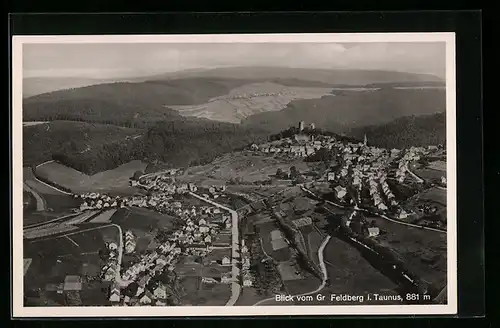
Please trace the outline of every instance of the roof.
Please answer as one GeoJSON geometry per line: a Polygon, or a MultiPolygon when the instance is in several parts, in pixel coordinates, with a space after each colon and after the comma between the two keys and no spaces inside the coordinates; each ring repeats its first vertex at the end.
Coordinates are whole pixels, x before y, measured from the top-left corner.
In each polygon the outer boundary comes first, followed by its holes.
{"type": "Polygon", "coordinates": [[[282,239],[282,234],[280,230],[274,230],[270,232],[271,237],[271,241],[272,240],[282,239]]]}
{"type": "Polygon", "coordinates": [[[271,242],[273,250],[278,250],[287,247],[288,245],[283,238],[279,238],[279,239],[272,240],[271,242]]]}
{"type": "Polygon", "coordinates": [[[64,290],[81,290],[82,288],[81,277],[79,276],[73,275],[69,275],[67,276],[66,276],[64,284],[64,290]]]}

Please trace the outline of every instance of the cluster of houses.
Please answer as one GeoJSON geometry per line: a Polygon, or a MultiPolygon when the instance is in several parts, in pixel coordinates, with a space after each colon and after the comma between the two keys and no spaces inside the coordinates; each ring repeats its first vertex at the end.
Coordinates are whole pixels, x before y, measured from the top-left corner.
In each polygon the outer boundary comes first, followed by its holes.
{"type": "MultiPolygon", "coordinates": [[[[114,304],[121,302],[125,305],[152,305],[166,305],[166,287],[162,284],[157,284],[154,288],[148,287],[151,280],[154,276],[163,273],[166,269],[170,272],[174,271],[180,256],[191,255],[205,257],[214,249],[212,242],[220,232],[221,226],[227,229],[231,228],[230,216],[222,214],[218,208],[205,206],[193,207],[182,210],[179,216],[183,221],[182,226],[173,232],[168,239],[161,242],[155,250],[141,255],[139,261],[125,269],[120,278],[128,284],[136,283],[138,287],[134,297],[120,295],[120,290],[115,283],[110,287],[110,301],[114,304]]],[[[135,248],[135,237],[131,231],[125,231],[124,242],[125,253],[132,253],[135,248]]],[[[106,273],[102,278],[106,281],[114,281],[117,274],[116,261],[106,266],[106,273]]],[[[107,246],[113,253],[117,249],[116,244],[112,243],[107,246]]],[[[223,276],[221,282],[226,283],[230,282],[231,276],[223,276]]],[[[231,265],[231,260],[222,258],[222,262],[227,261],[226,265],[231,265]]],[[[112,254],[109,259],[116,259],[116,253],[112,254]]]]}
{"type": "Polygon", "coordinates": [[[242,285],[245,287],[251,287],[253,284],[253,278],[250,272],[250,256],[248,248],[244,245],[244,240],[242,240],[241,255],[241,259],[242,267],[240,273],[242,280],[242,285]]]}
{"type": "Polygon", "coordinates": [[[168,173],[164,173],[159,175],[146,177],[147,178],[141,178],[137,180],[131,178],[130,182],[131,186],[138,187],[142,188],[149,191],[154,191],[159,192],[170,195],[179,194],[184,194],[188,192],[196,192],[198,188],[195,184],[191,183],[176,183],[176,179],[168,173]]]}
{"type": "Polygon", "coordinates": [[[118,196],[112,197],[106,194],[102,194],[98,192],[90,192],[92,193],[76,194],[73,195],[74,198],[79,198],[83,201],[80,207],[80,211],[93,210],[99,210],[109,208],[117,208],[126,206],[125,199],[118,196]]]}
{"type": "Polygon", "coordinates": [[[132,231],[128,230],[127,230],[124,235],[124,249],[126,254],[130,254],[134,252],[136,248],[136,239],[132,231]]]}
{"type": "Polygon", "coordinates": [[[109,250],[108,256],[105,263],[101,269],[101,277],[103,281],[110,282],[114,282],[119,270],[118,259],[119,252],[118,251],[118,245],[114,242],[107,242],[105,247],[109,250]]]}
{"type": "Polygon", "coordinates": [[[206,198],[204,199],[208,199],[211,197],[214,199],[216,199],[220,197],[225,191],[226,190],[226,186],[224,185],[214,185],[208,188],[208,194],[206,193],[202,194],[202,197],[206,198]]]}
{"type": "Polygon", "coordinates": [[[267,154],[280,154],[289,155],[295,157],[306,157],[312,155],[317,151],[323,148],[331,149],[338,143],[334,137],[326,136],[316,137],[303,134],[298,134],[291,138],[285,138],[280,140],[259,145],[255,144],[251,144],[250,150],[267,154]]]}

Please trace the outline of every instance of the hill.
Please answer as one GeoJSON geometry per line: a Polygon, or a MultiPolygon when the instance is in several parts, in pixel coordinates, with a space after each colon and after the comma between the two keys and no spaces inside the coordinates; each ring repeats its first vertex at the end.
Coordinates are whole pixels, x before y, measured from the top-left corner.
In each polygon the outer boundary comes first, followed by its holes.
{"type": "Polygon", "coordinates": [[[387,148],[402,148],[414,146],[424,146],[431,145],[446,144],[446,117],[445,112],[431,115],[402,117],[388,123],[380,125],[374,125],[353,129],[348,134],[357,138],[361,138],[366,134],[370,145],[387,148]]]}
{"type": "Polygon", "coordinates": [[[314,122],[316,126],[338,133],[345,132],[352,128],[365,126],[371,124],[382,124],[401,117],[413,115],[423,115],[444,112],[446,108],[446,94],[444,89],[395,89],[391,87],[368,91],[333,91],[331,96],[325,96],[319,99],[299,100],[292,101],[286,108],[280,111],[261,113],[249,117],[241,122],[248,126],[258,126],[274,132],[280,131],[302,120],[308,123],[314,122]]]}
{"type": "Polygon", "coordinates": [[[113,79],[94,79],[90,78],[68,77],[33,77],[29,78],[23,78],[23,98],[26,98],[41,94],[55,91],[82,87],[100,84],[117,82],[119,80],[113,79]]]}
{"type": "Polygon", "coordinates": [[[38,164],[51,159],[53,154],[60,152],[64,152],[70,154],[90,151],[96,148],[101,148],[104,144],[127,140],[141,134],[140,130],[115,126],[111,125],[86,123],[87,122],[58,121],[46,122],[48,123],[27,126],[23,127],[23,159],[24,165],[38,164]]]}
{"type": "Polygon", "coordinates": [[[275,67],[225,67],[205,70],[201,71],[191,71],[179,72],[178,77],[188,78],[189,77],[232,78],[256,80],[283,79],[320,82],[330,85],[363,85],[376,83],[397,82],[441,81],[441,79],[433,75],[407,73],[390,71],[372,70],[323,69],[291,68],[275,67]]]}
{"type": "Polygon", "coordinates": [[[182,120],[178,121],[156,123],[146,129],[135,129],[103,124],[96,124],[84,122],[56,121],[23,127],[23,159],[24,165],[35,165],[53,159],[72,168],[89,175],[104,171],[113,169],[120,165],[135,159],[153,161],[158,160],[174,166],[185,166],[209,162],[221,154],[245,147],[254,142],[260,142],[267,139],[267,132],[256,129],[250,129],[237,125],[200,120],[182,120]]]}

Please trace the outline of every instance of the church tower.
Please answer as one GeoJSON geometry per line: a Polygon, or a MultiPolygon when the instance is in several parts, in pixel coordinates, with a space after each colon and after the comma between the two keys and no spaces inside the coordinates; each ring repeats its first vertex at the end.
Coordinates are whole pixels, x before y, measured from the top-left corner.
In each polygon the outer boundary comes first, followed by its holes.
{"type": "Polygon", "coordinates": [[[367,138],[365,133],[364,136],[364,143],[363,141],[364,146],[367,146],[367,138]]]}

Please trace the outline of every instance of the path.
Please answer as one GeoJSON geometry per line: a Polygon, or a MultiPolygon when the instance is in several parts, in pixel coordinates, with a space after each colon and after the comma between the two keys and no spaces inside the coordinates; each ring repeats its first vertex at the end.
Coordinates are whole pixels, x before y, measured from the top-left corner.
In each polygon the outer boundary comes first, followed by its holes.
{"type": "Polygon", "coordinates": [[[206,199],[192,192],[189,192],[190,195],[201,200],[231,213],[232,219],[232,283],[231,288],[232,294],[230,298],[226,304],[226,306],[233,306],[238,299],[241,292],[241,286],[239,282],[240,269],[238,268],[236,259],[239,255],[239,236],[238,223],[239,219],[236,211],[212,201],[213,200],[206,199]]]}
{"type": "Polygon", "coordinates": [[[23,185],[24,189],[25,189],[33,195],[36,201],[36,211],[44,211],[47,209],[46,204],[42,197],[34,190],[25,183],[23,181],[23,185]]]}
{"type": "MultiPolygon", "coordinates": [[[[322,282],[316,289],[310,292],[294,295],[293,296],[294,298],[304,296],[315,294],[321,291],[326,285],[328,279],[328,275],[324,259],[324,250],[329,241],[330,241],[331,237],[329,234],[323,241],[318,250],[318,257],[321,270],[323,275],[322,282]]],[[[269,301],[273,301],[276,299],[273,297],[259,301],[252,306],[257,306],[269,301]]]]}

